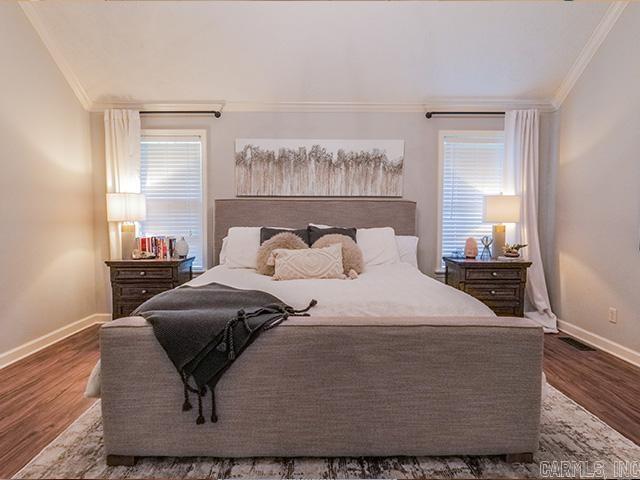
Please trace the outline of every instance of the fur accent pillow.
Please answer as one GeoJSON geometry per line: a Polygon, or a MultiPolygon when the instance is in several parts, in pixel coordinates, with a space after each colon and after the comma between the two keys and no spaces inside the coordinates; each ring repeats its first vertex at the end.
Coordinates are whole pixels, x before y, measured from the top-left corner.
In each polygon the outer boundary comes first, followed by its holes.
{"type": "Polygon", "coordinates": [[[312,246],[312,248],[320,248],[335,244],[341,244],[342,250],[343,272],[351,278],[354,278],[354,275],[350,273],[352,269],[356,273],[355,277],[363,271],[364,267],[363,255],[360,248],[353,239],[348,236],[340,234],[330,234],[320,237],[312,246]]]}
{"type": "Polygon", "coordinates": [[[291,250],[300,249],[309,249],[308,245],[297,235],[291,232],[284,232],[275,235],[266,241],[259,247],[257,257],[257,265],[256,269],[258,273],[265,275],[272,276],[275,270],[273,264],[269,265],[268,261],[273,250],[278,249],[287,249],[291,250]]]}
{"type": "Polygon", "coordinates": [[[275,266],[274,280],[315,279],[342,279],[346,278],[343,272],[342,259],[342,247],[338,243],[324,248],[315,248],[303,250],[297,250],[277,249],[273,250],[269,259],[269,263],[275,266]]]}

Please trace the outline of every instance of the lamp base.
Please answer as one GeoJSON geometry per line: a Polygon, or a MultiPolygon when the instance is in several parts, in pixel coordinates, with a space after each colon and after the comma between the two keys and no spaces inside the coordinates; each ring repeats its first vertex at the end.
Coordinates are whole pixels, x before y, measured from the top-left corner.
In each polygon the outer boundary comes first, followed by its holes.
{"type": "Polygon", "coordinates": [[[123,260],[131,260],[133,251],[136,247],[135,234],[135,223],[122,223],[121,228],[121,255],[123,260]]]}
{"type": "Polygon", "coordinates": [[[497,225],[493,225],[492,230],[493,243],[492,244],[492,252],[491,259],[497,260],[499,256],[503,254],[505,245],[505,241],[506,227],[502,223],[497,225]]]}

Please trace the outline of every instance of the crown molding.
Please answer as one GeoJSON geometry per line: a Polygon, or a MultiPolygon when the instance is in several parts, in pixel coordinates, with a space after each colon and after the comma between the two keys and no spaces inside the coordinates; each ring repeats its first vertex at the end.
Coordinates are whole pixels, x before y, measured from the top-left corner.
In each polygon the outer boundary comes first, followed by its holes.
{"type": "Polygon", "coordinates": [[[78,78],[75,74],[53,38],[46,28],[32,2],[24,1],[20,1],[19,4],[34,29],[47,49],[72,90],[85,110],[89,110],[91,105],[91,100],[78,78]]]}
{"type": "Polygon", "coordinates": [[[333,102],[329,101],[311,102],[303,102],[287,101],[283,102],[273,101],[269,102],[253,101],[228,101],[225,106],[225,112],[279,112],[302,113],[320,113],[324,112],[331,113],[354,112],[425,112],[425,105],[421,103],[393,103],[371,102],[333,102]]]}
{"type": "Polygon", "coordinates": [[[96,102],[92,103],[90,111],[98,112],[113,108],[166,111],[176,111],[221,110],[225,112],[266,112],[289,113],[423,113],[430,110],[469,111],[485,111],[489,110],[501,111],[513,109],[536,108],[542,111],[553,111],[554,107],[549,100],[495,98],[491,99],[483,98],[462,98],[457,97],[435,99],[422,103],[391,103],[369,102],[270,102],[226,101],[178,102],[140,102],[136,101],[96,102]]]}
{"type": "Polygon", "coordinates": [[[559,109],[605,40],[626,7],[630,1],[616,1],[611,4],[598,24],[557,90],[553,98],[553,105],[555,109],[559,109]]]}
{"type": "Polygon", "coordinates": [[[484,98],[472,97],[466,98],[456,97],[433,99],[418,103],[349,102],[263,102],[229,101],[225,103],[225,112],[263,112],[340,113],[423,113],[430,110],[440,109],[472,111],[495,110],[499,111],[507,109],[522,108],[537,108],[550,111],[553,107],[549,101],[542,101],[530,99],[493,98],[484,98]]]}
{"type": "Polygon", "coordinates": [[[431,99],[425,103],[426,110],[444,110],[479,111],[499,111],[519,109],[537,109],[544,112],[554,111],[555,109],[550,99],[519,98],[499,97],[443,97],[431,99]]]}
{"type": "Polygon", "coordinates": [[[88,110],[92,112],[102,112],[108,109],[133,109],[143,111],[195,111],[222,111],[225,107],[225,102],[220,100],[214,101],[190,102],[177,102],[173,101],[165,102],[133,101],[97,102],[92,102],[88,110]]]}

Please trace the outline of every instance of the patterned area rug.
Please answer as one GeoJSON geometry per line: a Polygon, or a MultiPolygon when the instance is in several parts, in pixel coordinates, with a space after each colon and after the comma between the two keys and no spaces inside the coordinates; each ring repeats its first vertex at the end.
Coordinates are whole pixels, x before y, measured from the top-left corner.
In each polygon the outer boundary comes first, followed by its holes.
{"type": "Polygon", "coordinates": [[[179,458],[164,457],[139,459],[134,467],[107,467],[104,460],[100,403],[96,403],[13,478],[63,478],[67,479],[86,478],[130,479],[169,478],[181,479],[196,478],[519,478],[596,476],[621,477],[632,462],[640,462],[640,448],[554,388],[549,386],[543,406],[540,446],[532,464],[508,464],[500,457],[415,457],[361,458],[249,458],[245,459],[179,458]]]}

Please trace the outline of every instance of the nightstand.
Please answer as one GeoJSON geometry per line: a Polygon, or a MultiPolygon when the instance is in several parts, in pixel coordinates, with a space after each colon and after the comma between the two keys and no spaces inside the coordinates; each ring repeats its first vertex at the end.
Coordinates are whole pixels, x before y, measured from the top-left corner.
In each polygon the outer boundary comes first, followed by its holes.
{"type": "Polygon", "coordinates": [[[499,316],[515,316],[522,317],[524,313],[524,298],[527,270],[531,263],[520,259],[506,260],[486,260],[443,257],[445,264],[445,283],[469,294],[486,304],[499,316]]]}
{"type": "Polygon", "coordinates": [[[113,319],[127,316],[143,302],[161,292],[172,289],[192,279],[192,265],[195,257],[190,257],[183,259],[159,260],[154,259],[148,260],[125,260],[105,261],[106,265],[110,267],[110,275],[112,290],[113,319]]]}

